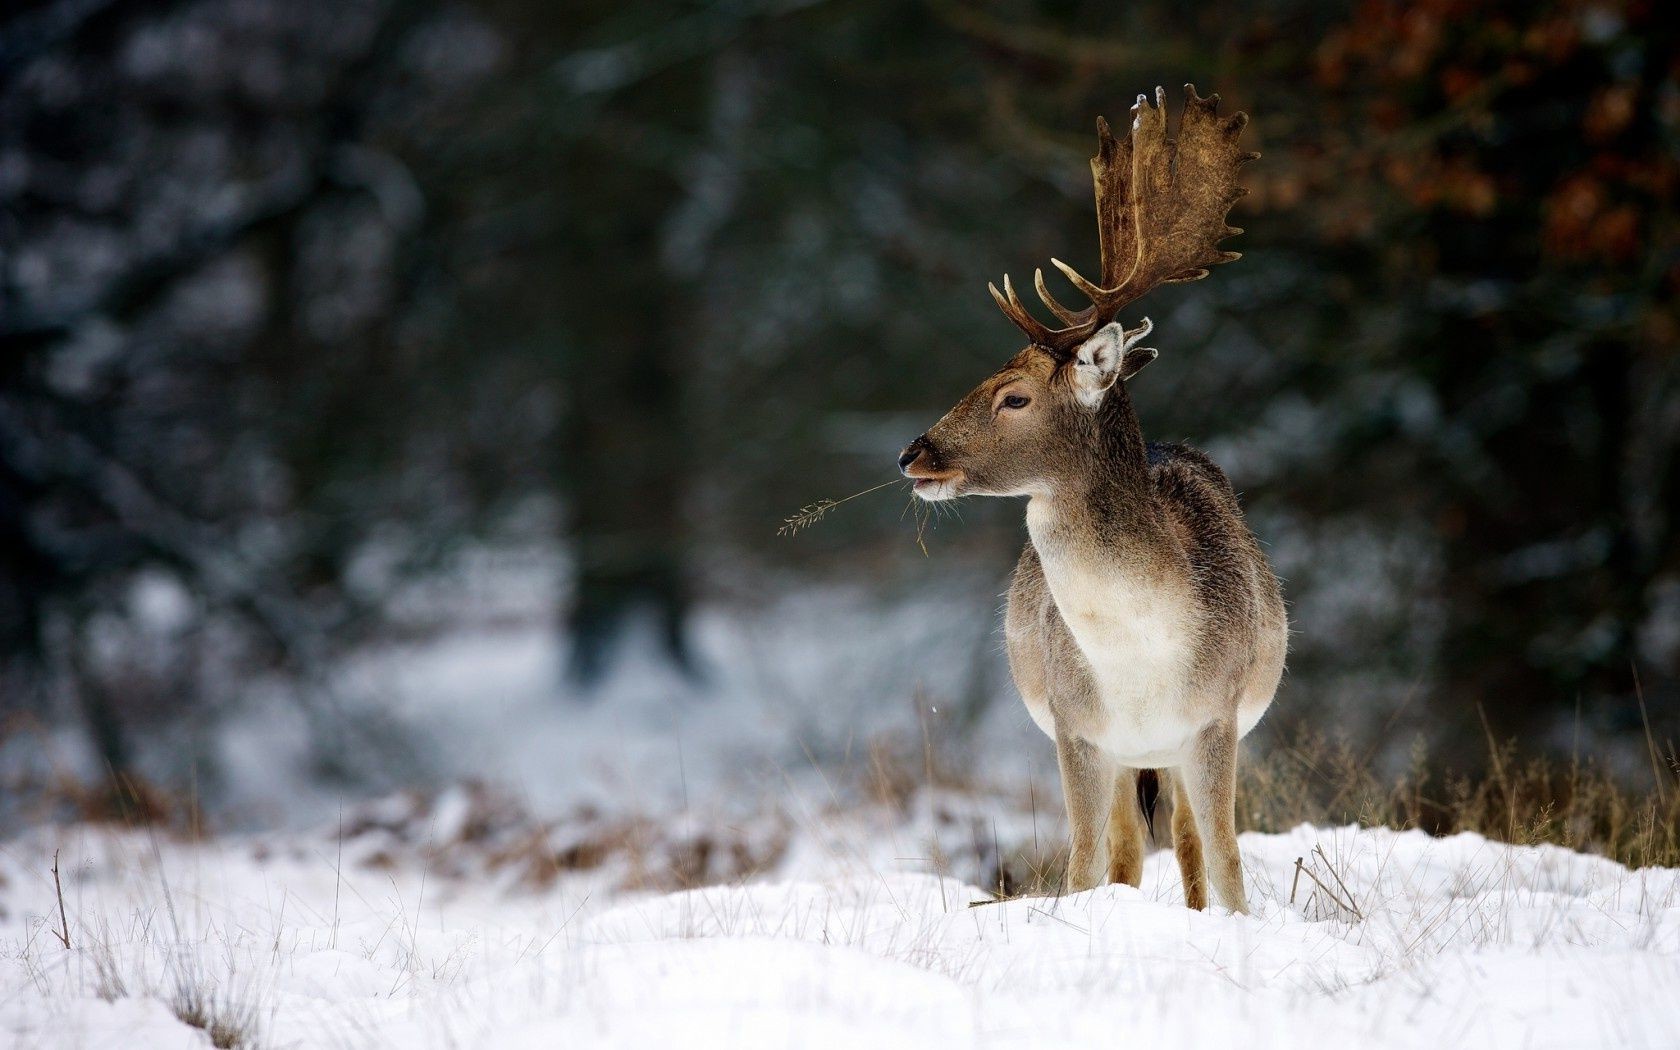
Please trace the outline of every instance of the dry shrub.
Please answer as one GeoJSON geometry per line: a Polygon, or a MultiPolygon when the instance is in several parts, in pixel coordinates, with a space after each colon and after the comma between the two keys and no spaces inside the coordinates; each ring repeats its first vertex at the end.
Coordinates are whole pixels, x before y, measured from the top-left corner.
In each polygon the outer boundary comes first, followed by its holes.
{"type": "Polygon", "coordinates": [[[41,776],[25,773],[0,778],[0,797],[6,800],[0,818],[8,825],[35,826],[47,824],[89,823],[127,827],[148,827],[189,838],[202,835],[204,820],[196,799],[170,791],[142,777],[129,774],[88,782],[62,772],[41,776]]]}
{"type": "Polygon", "coordinates": [[[994,895],[995,899],[1004,900],[1022,896],[1042,896],[1059,894],[1063,887],[1068,852],[1065,844],[1055,848],[1046,842],[1041,845],[1022,845],[1012,850],[1000,851],[993,855],[986,877],[972,881],[994,895]]]}
{"type": "Polygon", "coordinates": [[[985,787],[971,773],[973,765],[952,754],[951,746],[936,746],[925,732],[920,740],[899,734],[879,734],[870,738],[865,749],[865,766],[860,770],[848,765],[838,770],[833,780],[844,788],[861,787],[863,796],[895,813],[906,814],[914,800],[929,789],[974,793],[985,787]]]}
{"type": "Polygon", "coordinates": [[[1470,831],[1498,840],[1525,845],[1548,843],[1605,856],[1629,866],[1680,866],[1680,763],[1671,749],[1665,762],[1658,760],[1654,745],[1651,775],[1643,786],[1611,773],[1594,759],[1564,761],[1522,754],[1514,743],[1490,744],[1485,771],[1432,771],[1425,747],[1414,747],[1407,770],[1387,781],[1377,773],[1371,754],[1305,731],[1292,742],[1247,755],[1240,768],[1239,815],[1249,830],[1281,831],[1303,822],[1417,828],[1437,836],[1470,831]]]}
{"type": "Polygon", "coordinates": [[[789,839],[787,820],[775,813],[732,822],[675,816],[658,819],[638,814],[605,814],[584,805],[555,820],[536,818],[517,800],[481,782],[469,781],[437,793],[409,791],[360,806],[346,815],[341,834],[346,857],[361,866],[390,868],[415,863],[436,874],[459,878],[510,872],[521,887],[541,890],[565,873],[604,871],[622,888],[671,890],[738,881],[770,869],[784,855],[789,839]]]}
{"type": "Polygon", "coordinates": [[[876,815],[916,826],[929,870],[987,889],[999,898],[1053,893],[1060,886],[1068,855],[1060,792],[1046,793],[1041,784],[1025,780],[1000,782],[982,777],[987,763],[975,761],[971,740],[961,736],[935,737],[924,720],[921,735],[883,733],[870,737],[860,754],[824,772],[836,810],[872,804],[876,815]],[[1031,815],[1031,831],[1025,832],[1012,820],[1006,829],[999,828],[998,813],[1031,815]]]}
{"type": "Polygon", "coordinates": [[[785,853],[788,843],[787,825],[779,818],[769,817],[731,823],[705,823],[652,819],[639,816],[604,817],[589,810],[581,810],[561,820],[537,826],[513,848],[489,854],[490,866],[516,871],[523,886],[542,889],[564,873],[612,868],[621,889],[670,891],[737,882],[770,871],[785,853]]]}

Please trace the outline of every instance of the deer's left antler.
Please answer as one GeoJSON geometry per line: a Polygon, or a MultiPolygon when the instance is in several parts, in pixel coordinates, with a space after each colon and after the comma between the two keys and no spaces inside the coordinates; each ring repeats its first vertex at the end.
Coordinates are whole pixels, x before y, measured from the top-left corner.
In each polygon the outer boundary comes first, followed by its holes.
{"type": "Polygon", "coordinates": [[[1003,293],[994,285],[987,286],[1001,309],[1035,344],[1065,358],[1129,304],[1161,284],[1187,282],[1207,276],[1208,267],[1239,258],[1240,253],[1219,249],[1219,242],[1242,231],[1225,223],[1230,207],[1247,192],[1237,181],[1240,166],[1260,154],[1239,149],[1238,140],[1249,119],[1243,112],[1222,119],[1217,113],[1219,95],[1202,99],[1189,83],[1177,139],[1168,138],[1165,91],[1158,87],[1153,105],[1141,94],[1132,108],[1132,129],[1124,139],[1115,139],[1106,121],[1098,119],[1099,151],[1091,160],[1101,249],[1101,280],[1095,284],[1058,259],[1050,260],[1091,303],[1077,312],[1056,301],[1045,285],[1041,269],[1034,272],[1038,296],[1066,327],[1052,328],[1038,320],[1021,302],[1006,274],[1003,293]]]}

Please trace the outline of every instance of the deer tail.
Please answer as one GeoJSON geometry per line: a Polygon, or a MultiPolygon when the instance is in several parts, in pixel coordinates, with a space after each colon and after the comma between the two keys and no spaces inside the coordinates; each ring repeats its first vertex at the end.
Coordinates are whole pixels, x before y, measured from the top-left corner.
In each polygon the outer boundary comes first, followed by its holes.
{"type": "Polygon", "coordinates": [[[1141,769],[1136,779],[1137,803],[1145,821],[1150,839],[1154,839],[1154,812],[1161,788],[1160,773],[1154,769],[1141,769]]]}

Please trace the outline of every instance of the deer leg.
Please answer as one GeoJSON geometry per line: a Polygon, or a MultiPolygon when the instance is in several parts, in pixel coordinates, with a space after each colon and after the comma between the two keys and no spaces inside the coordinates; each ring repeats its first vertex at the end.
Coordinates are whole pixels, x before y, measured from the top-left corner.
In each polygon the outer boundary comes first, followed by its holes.
{"type": "Polygon", "coordinates": [[[1202,850],[1205,854],[1204,873],[1219,903],[1235,912],[1248,912],[1235,827],[1235,785],[1237,738],[1234,722],[1220,719],[1200,731],[1193,746],[1191,758],[1180,769],[1202,850]]]}
{"type": "Polygon", "coordinates": [[[1184,777],[1176,772],[1171,777],[1173,785],[1173,809],[1171,823],[1174,850],[1179,864],[1186,905],[1191,909],[1204,910],[1207,902],[1206,883],[1200,842],[1191,806],[1188,799],[1184,777]]]}
{"type": "Polygon", "coordinates": [[[1114,797],[1109,816],[1107,837],[1108,855],[1108,881],[1141,887],[1143,862],[1146,848],[1145,826],[1137,795],[1138,769],[1120,768],[1115,779],[1114,797]]]}
{"type": "Polygon", "coordinates": [[[1079,892],[1102,884],[1104,872],[1102,849],[1105,826],[1113,809],[1117,765],[1091,743],[1058,730],[1056,737],[1057,753],[1066,808],[1071,831],[1071,846],[1065,883],[1068,892],[1079,892]]]}

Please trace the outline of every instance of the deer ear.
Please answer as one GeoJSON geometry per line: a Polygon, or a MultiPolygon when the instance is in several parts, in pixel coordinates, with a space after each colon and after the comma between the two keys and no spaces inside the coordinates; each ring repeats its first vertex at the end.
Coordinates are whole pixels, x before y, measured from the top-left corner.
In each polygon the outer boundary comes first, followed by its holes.
{"type": "Polygon", "coordinates": [[[1158,358],[1159,354],[1157,349],[1150,347],[1131,347],[1124,352],[1120,371],[1120,380],[1125,381],[1130,380],[1137,372],[1158,358]]]}
{"type": "Polygon", "coordinates": [[[1158,356],[1158,350],[1136,345],[1152,331],[1152,323],[1146,317],[1137,329],[1126,331],[1118,322],[1108,324],[1079,347],[1074,360],[1073,371],[1074,389],[1081,403],[1093,408],[1101,402],[1103,396],[1116,382],[1129,379],[1158,356]]]}

